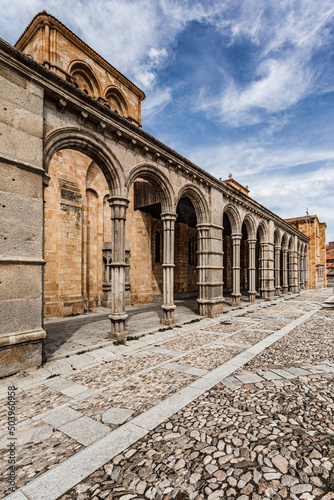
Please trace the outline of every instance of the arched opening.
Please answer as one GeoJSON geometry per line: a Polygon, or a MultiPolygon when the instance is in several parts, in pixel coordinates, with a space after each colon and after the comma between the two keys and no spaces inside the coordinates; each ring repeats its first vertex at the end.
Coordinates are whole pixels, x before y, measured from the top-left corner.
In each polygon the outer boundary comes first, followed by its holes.
{"type": "Polygon", "coordinates": [[[110,281],[109,267],[111,256],[111,232],[110,209],[108,202],[109,190],[107,180],[98,165],[83,153],[69,149],[64,149],[54,154],[49,166],[50,183],[45,192],[45,290],[44,294],[45,304],[45,317],[63,317],[80,314],[98,307],[109,305],[104,300],[103,284],[110,281]]]}
{"type": "Polygon", "coordinates": [[[223,272],[224,290],[225,302],[229,304],[229,294],[231,294],[231,305],[236,306],[240,305],[241,289],[240,283],[241,251],[242,241],[241,226],[238,214],[233,206],[227,206],[224,211],[223,218],[223,264],[224,268],[223,272]]]}
{"type": "Polygon", "coordinates": [[[233,287],[233,283],[232,258],[233,260],[232,251],[232,240],[231,238],[232,234],[232,230],[230,220],[228,214],[224,211],[223,218],[223,268],[224,296],[232,293],[233,287]]]}
{"type": "Polygon", "coordinates": [[[275,293],[276,295],[280,295],[281,291],[282,281],[282,260],[281,241],[281,237],[280,233],[278,229],[275,229],[274,236],[274,265],[275,287],[275,293]]]}
{"type": "Polygon", "coordinates": [[[129,270],[130,280],[130,301],[131,305],[146,304],[162,301],[163,275],[163,256],[162,252],[163,236],[161,217],[162,208],[160,195],[154,184],[148,180],[141,177],[137,177],[129,188],[129,204],[125,229],[125,240],[129,247],[131,257],[129,270]]]}
{"type": "MultiPolygon", "coordinates": [[[[104,305],[105,284],[110,283],[111,246],[112,229],[111,210],[108,200],[111,194],[122,192],[122,169],[104,143],[91,133],[74,129],[61,129],[53,132],[46,138],[44,164],[49,180],[49,185],[45,191],[44,234],[44,254],[46,262],[44,276],[44,315],[46,319],[48,334],[44,344],[45,357],[50,357],[55,353],[60,354],[63,350],[79,348],[80,341],[76,340],[76,330],[66,328],[60,333],[56,327],[58,323],[51,319],[57,317],[76,316],[104,305]]],[[[98,343],[110,338],[110,321],[104,331],[97,329],[89,342],[98,343]]],[[[105,318],[110,312],[110,304],[105,318]]]]}
{"type": "Polygon", "coordinates": [[[266,254],[267,234],[265,225],[262,223],[260,223],[257,230],[256,237],[256,251],[255,249],[256,256],[256,289],[259,293],[260,297],[264,297],[265,293],[265,282],[266,260],[266,254]]]}
{"type": "MultiPolygon", "coordinates": [[[[129,203],[125,228],[125,240],[129,245],[130,254],[129,265],[130,293],[130,303],[136,306],[155,303],[158,305],[152,309],[152,321],[160,320],[164,321],[166,295],[164,294],[166,278],[165,232],[164,217],[172,212],[172,203],[173,191],[168,180],[157,168],[150,165],[138,165],[130,174],[127,183],[127,188],[129,203]]],[[[128,318],[128,325],[132,327],[132,318],[128,318]]],[[[173,304],[166,304],[171,311],[173,304]]]]}
{"type": "Polygon", "coordinates": [[[185,302],[178,302],[187,299],[193,300],[187,300],[187,306],[193,310],[197,310],[198,285],[199,280],[197,266],[198,266],[197,249],[197,231],[196,227],[198,222],[195,208],[191,199],[186,195],[182,195],[179,200],[176,209],[177,217],[175,225],[175,243],[174,262],[175,266],[174,281],[174,294],[177,305],[185,305],[185,302]]]}
{"type": "Polygon", "coordinates": [[[288,247],[288,285],[290,293],[295,291],[295,271],[294,246],[293,237],[291,236],[289,240],[288,247]]]}
{"type": "Polygon", "coordinates": [[[243,296],[248,296],[249,286],[249,253],[248,234],[247,227],[245,222],[243,222],[242,227],[241,233],[242,235],[240,249],[240,289],[243,296]]]}

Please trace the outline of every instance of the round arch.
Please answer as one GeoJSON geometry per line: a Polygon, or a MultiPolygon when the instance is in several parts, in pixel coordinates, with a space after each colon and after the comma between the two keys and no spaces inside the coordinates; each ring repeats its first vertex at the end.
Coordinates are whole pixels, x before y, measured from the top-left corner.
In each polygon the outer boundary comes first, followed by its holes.
{"type": "Polygon", "coordinates": [[[129,117],[129,111],[127,101],[123,93],[118,87],[114,86],[108,86],[105,91],[105,98],[108,102],[112,110],[119,112],[122,116],[129,117]]]}
{"type": "Polygon", "coordinates": [[[268,228],[266,223],[265,223],[262,219],[258,225],[257,230],[260,242],[263,243],[267,243],[268,241],[268,228]]]}
{"type": "Polygon", "coordinates": [[[68,149],[75,150],[85,154],[94,161],[101,169],[107,181],[109,187],[113,195],[121,195],[123,191],[124,181],[124,172],[119,161],[103,141],[102,141],[92,133],[75,128],[66,128],[54,130],[46,137],[44,145],[44,170],[48,173],[50,163],[55,153],[61,150],[68,149]]]}
{"type": "Polygon", "coordinates": [[[127,196],[129,195],[129,191],[131,186],[136,179],[141,178],[150,182],[151,182],[157,191],[160,197],[162,212],[172,212],[175,207],[174,201],[175,197],[174,191],[171,184],[167,177],[154,166],[149,164],[140,164],[135,167],[130,173],[126,181],[126,188],[127,196]]]}
{"type": "Polygon", "coordinates": [[[295,246],[294,244],[294,240],[293,236],[290,236],[289,240],[288,241],[288,249],[289,251],[293,251],[295,246]]]}
{"type": "Polygon", "coordinates": [[[88,94],[95,98],[101,95],[101,88],[98,79],[93,70],[86,62],[78,59],[75,59],[69,64],[67,72],[72,76],[74,80],[77,84],[79,88],[84,87],[80,89],[84,91],[87,90],[88,94]]]}
{"type": "Polygon", "coordinates": [[[191,200],[194,207],[198,224],[203,224],[208,223],[209,217],[209,208],[206,200],[202,192],[198,187],[191,184],[186,184],[178,191],[175,207],[175,211],[176,213],[177,206],[182,196],[187,197],[191,200]]]}
{"type": "Polygon", "coordinates": [[[232,234],[239,233],[241,233],[241,226],[242,228],[241,219],[239,213],[234,205],[230,204],[229,204],[224,207],[223,213],[227,213],[226,214],[229,218],[229,219],[231,226],[232,234]]]}
{"type": "Polygon", "coordinates": [[[274,232],[274,242],[275,246],[281,246],[282,241],[281,234],[278,228],[276,228],[274,232]]]}
{"type": "Polygon", "coordinates": [[[248,239],[255,239],[256,237],[256,224],[254,219],[252,215],[247,213],[244,217],[243,222],[245,225],[246,226],[248,239]]]}
{"type": "Polygon", "coordinates": [[[288,237],[286,232],[285,232],[282,237],[282,241],[281,245],[282,249],[285,249],[285,251],[288,247],[288,237]]]}

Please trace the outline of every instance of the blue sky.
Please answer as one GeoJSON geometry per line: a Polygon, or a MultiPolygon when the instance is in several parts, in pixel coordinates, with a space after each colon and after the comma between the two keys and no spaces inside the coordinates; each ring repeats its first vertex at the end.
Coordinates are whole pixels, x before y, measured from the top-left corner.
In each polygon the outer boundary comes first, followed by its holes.
{"type": "Polygon", "coordinates": [[[147,97],[142,106],[142,128],[217,177],[227,178],[230,171],[236,180],[249,186],[251,196],[282,217],[303,216],[307,210],[327,223],[327,241],[334,241],[334,7],[333,0],[255,0],[231,1],[189,0],[97,0],[93,2],[61,0],[0,0],[0,36],[13,44],[36,13],[44,9],[59,19],[117,68],[143,89],[147,97]]]}

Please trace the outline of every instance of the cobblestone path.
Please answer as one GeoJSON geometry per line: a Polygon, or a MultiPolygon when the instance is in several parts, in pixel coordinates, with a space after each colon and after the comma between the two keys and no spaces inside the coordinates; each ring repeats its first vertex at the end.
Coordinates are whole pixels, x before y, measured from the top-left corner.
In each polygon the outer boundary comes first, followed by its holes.
{"type": "MultiPolygon", "coordinates": [[[[177,329],[141,338],[130,353],[120,346],[120,354],[86,366],[83,359],[82,366],[49,378],[30,384],[16,377],[18,406],[17,487],[22,489],[8,497],[13,500],[92,499],[161,499],[196,500],[221,498],[245,500],[275,499],[334,500],[334,311],[321,309],[321,302],[331,294],[328,290],[302,293],[288,300],[278,299],[239,311],[232,311],[222,317],[177,329]]],[[[6,410],[0,412],[1,432],[0,436],[1,470],[6,470],[6,410]]],[[[8,492],[4,480],[0,486],[0,499],[8,492]]]]}

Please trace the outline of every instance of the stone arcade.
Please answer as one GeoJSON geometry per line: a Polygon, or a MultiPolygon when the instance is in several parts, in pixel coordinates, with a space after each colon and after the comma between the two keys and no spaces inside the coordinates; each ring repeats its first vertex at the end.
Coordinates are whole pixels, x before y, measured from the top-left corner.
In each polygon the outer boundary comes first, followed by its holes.
{"type": "Polygon", "coordinates": [[[308,286],[307,263],[308,237],[248,196],[248,190],[231,178],[224,181],[218,180],[154,138],[141,130],[140,105],[145,96],[139,89],[51,15],[43,12],[35,17],[14,48],[0,40],[1,116],[0,152],[1,172],[1,198],[0,247],[1,257],[0,312],[0,375],[4,376],[41,363],[42,341],[46,334],[42,324],[44,316],[64,316],[78,313],[102,305],[110,306],[111,338],[126,339],[126,304],[161,301],[164,325],[174,325],[174,296],[197,296],[199,315],[213,317],[223,313],[224,293],[232,293],[233,305],[239,305],[242,291],[253,302],[257,293],[265,299],[289,291],[296,292],[308,286]]]}

